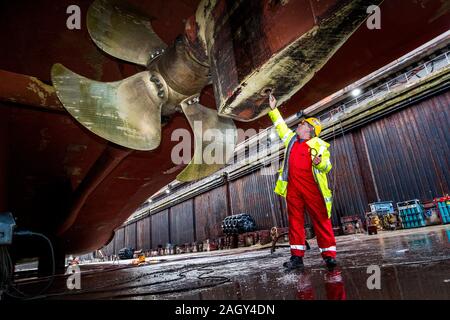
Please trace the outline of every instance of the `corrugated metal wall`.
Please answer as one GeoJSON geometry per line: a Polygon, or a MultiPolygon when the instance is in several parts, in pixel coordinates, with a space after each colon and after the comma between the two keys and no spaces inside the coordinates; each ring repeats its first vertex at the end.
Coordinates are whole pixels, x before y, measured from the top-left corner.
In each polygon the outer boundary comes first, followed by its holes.
{"type": "Polygon", "coordinates": [[[193,203],[193,199],[190,199],[175,206],[170,208],[170,238],[172,243],[180,245],[181,244],[194,242],[195,234],[194,226],[193,203]]]}
{"type": "Polygon", "coordinates": [[[136,222],[132,222],[134,223],[129,224],[126,226],[125,227],[125,246],[137,249],[136,234],[137,236],[136,227],[136,222]]]}
{"type": "Polygon", "coordinates": [[[169,210],[167,209],[151,216],[151,244],[153,249],[157,249],[160,244],[165,247],[167,243],[170,243],[169,234],[169,210]]]}
{"type": "Polygon", "coordinates": [[[151,244],[150,221],[150,217],[146,217],[136,222],[138,223],[137,224],[137,248],[142,249],[146,251],[152,249],[151,244]]]}
{"type": "Polygon", "coordinates": [[[450,137],[449,131],[450,125],[450,91],[437,97],[422,102],[414,106],[370,124],[362,129],[362,133],[366,140],[380,198],[398,201],[417,198],[424,200],[430,200],[439,195],[449,193],[450,177],[449,163],[450,137]]]}
{"type": "Polygon", "coordinates": [[[116,255],[117,254],[119,250],[125,247],[124,228],[120,228],[116,230],[114,239],[115,243],[114,245],[115,251],[116,255]]]}
{"type": "MultiPolygon", "coordinates": [[[[334,190],[333,225],[339,225],[341,216],[362,215],[369,209],[368,204],[377,200],[398,202],[416,198],[429,201],[435,197],[450,193],[450,169],[449,165],[450,151],[450,92],[446,92],[386,116],[365,126],[344,134],[338,134],[329,142],[333,168],[329,175],[330,185],[334,190]]],[[[260,229],[267,229],[275,225],[287,226],[286,204],[283,198],[279,198],[272,192],[275,181],[275,175],[263,175],[259,170],[217,188],[209,191],[194,198],[146,218],[148,222],[138,221],[138,247],[145,246],[156,248],[159,244],[164,245],[170,241],[175,244],[212,239],[222,236],[221,223],[228,214],[249,213],[253,216],[260,229]],[[231,211],[228,213],[227,195],[228,189],[230,200],[229,206],[231,211]],[[144,230],[151,230],[151,234],[146,234],[144,230]]],[[[128,233],[133,231],[132,225],[126,227],[126,237],[123,228],[117,230],[114,245],[116,253],[125,243],[133,243],[137,239],[128,233]]],[[[310,223],[308,217],[305,222],[310,223]]]]}
{"type": "Polygon", "coordinates": [[[230,189],[232,214],[247,213],[253,217],[257,223],[258,228],[263,229],[268,229],[274,226],[280,226],[282,223],[280,212],[280,203],[276,195],[272,191],[276,180],[275,179],[274,175],[264,175],[263,171],[259,170],[251,174],[230,182],[230,189]]]}
{"type": "Polygon", "coordinates": [[[332,219],[333,225],[339,225],[340,221],[340,217],[345,216],[361,214],[365,212],[368,203],[363,183],[362,175],[358,157],[356,150],[354,134],[347,134],[329,142],[333,168],[328,175],[329,179],[329,186],[333,192],[334,200],[332,210],[332,219]]]}
{"type": "Polygon", "coordinates": [[[195,215],[196,235],[197,241],[202,241],[209,238],[215,238],[223,235],[221,224],[223,220],[227,215],[227,193],[226,186],[222,186],[200,195],[194,198],[195,215]]]}

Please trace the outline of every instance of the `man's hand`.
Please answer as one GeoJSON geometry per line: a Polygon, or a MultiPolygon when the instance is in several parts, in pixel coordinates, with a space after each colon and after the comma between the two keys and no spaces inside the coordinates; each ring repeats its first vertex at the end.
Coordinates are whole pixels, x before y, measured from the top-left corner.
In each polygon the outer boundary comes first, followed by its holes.
{"type": "Polygon", "coordinates": [[[269,95],[269,103],[270,107],[272,110],[276,108],[277,101],[275,97],[274,97],[271,92],[269,95]]]}
{"type": "Polygon", "coordinates": [[[321,157],[321,155],[316,156],[313,160],[313,164],[316,165],[320,164],[322,160],[321,157]]]}

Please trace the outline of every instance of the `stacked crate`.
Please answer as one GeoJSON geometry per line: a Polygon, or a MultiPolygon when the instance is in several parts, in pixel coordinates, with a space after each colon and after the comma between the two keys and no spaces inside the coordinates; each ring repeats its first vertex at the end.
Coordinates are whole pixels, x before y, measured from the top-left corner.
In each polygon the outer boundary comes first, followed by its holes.
{"type": "Polygon", "coordinates": [[[361,219],[358,215],[351,215],[353,216],[349,216],[341,217],[341,222],[343,234],[347,235],[350,234],[363,233],[363,225],[361,219]]]}
{"type": "Polygon", "coordinates": [[[422,227],[426,226],[426,223],[424,215],[424,210],[422,205],[418,199],[408,200],[410,201],[401,202],[397,202],[397,206],[400,218],[402,223],[402,227],[406,229],[411,228],[422,227]]]}
{"type": "Polygon", "coordinates": [[[382,201],[380,202],[378,202],[370,203],[369,206],[371,210],[371,212],[375,212],[378,214],[394,213],[393,201],[382,201]]]}
{"type": "Polygon", "coordinates": [[[432,200],[434,201],[422,201],[423,206],[424,210],[424,215],[426,223],[427,226],[436,225],[438,225],[442,223],[441,215],[439,213],[438,204],[437,206],[436,199],[432,200]]]}
{"type": "Polygon", "coordinates": [[[450,196],[447,195],[447,196],[439,198],[435,198],[433,202],[437,203],[442,223],[446,224],[450,223],[450,196]]]}
{"type": "Polygon", "coordinates": [[[395,230],[399,228],[398,217],[397,213],[395,213],[393,203],[392,201],[382,201],[378,202],[370,203],[369,206],[371,210],[371,214],[377,214],[379,221],[379,227],[377,224],[377,230],[395,230]]]}

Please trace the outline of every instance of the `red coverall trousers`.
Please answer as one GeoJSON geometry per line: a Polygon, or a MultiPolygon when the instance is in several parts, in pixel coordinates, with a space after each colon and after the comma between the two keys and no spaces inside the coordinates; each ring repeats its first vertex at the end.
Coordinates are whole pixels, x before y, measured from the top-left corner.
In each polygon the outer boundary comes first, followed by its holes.
{"type": "MultiPolygon", "coordinates": [[[[328,300],[346,300],[346,295],[343,278],[341,272],[342,271],[335,270],[333,271],[328,271],[324,276],[326,295],[328,300]]],[[[299,278],[297,284],[297,298],[300,300],[314,300],[316,297],[310,273],[304,273],[299,275],[299,278]]]]}
{"type": "Polygon", "coordinates": [[[299,256],[303,257],[306,249],[305,244],[304,214],[306,209],[310,216],[317,239],[319,249],[323,257],[336,257],[336,245],[333,231],[331,221],[328,217],[327,211],[323,197],[312,173],[312,162],[309,148],[304,139],[302,142],[296,141],[291,150],[289,157],[289,165],[287,195],[286,196],[289,222],[289,238],[291,251],[291,255],[299,256]]]}

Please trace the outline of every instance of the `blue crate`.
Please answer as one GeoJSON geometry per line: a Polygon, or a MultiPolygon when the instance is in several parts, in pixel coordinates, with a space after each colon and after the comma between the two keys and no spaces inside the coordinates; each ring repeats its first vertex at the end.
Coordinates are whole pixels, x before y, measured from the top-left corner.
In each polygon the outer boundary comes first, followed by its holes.
{"type": "Polygon", "coordinates": [[[437,204],[441,218],[443,224],[447,224],[450,223],[450,196],[445,196],[447,197],[443,197],[434,199],[434,200],[437,204]]]}
{"type": "Polygon", "coordinates": [[[422,227],[426,226],[426,221],[425,219],[423,206],[418,199],[408,200],[410,201],[401,202],[397,202],[397,206],[402,223],[403,228],[406,229],[411,228],[422,227]]]}
{"type": "Polygon", "coordinates": [[[378,202],[370,203],[369,206],[371,210],[371,212],[375,212],[378,214],[386,213],[390,213],[392,214],[394,213],[394,209],[393,202],[391,201],[381,201],[383,202],[378,202]]]}

